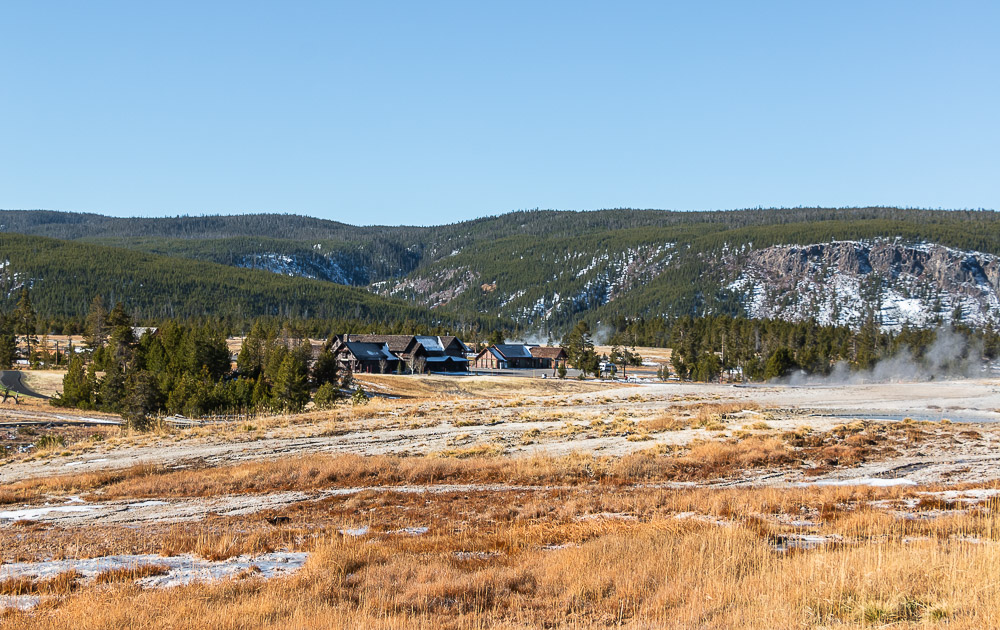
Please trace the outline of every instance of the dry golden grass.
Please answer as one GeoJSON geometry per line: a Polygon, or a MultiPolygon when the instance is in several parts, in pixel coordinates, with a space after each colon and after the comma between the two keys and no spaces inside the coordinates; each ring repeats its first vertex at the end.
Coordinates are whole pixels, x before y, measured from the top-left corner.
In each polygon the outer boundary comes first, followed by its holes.
{"type": "MultiPolygon", "coordinates": [[[[272,511],[231,516],[210,515],[195,523],[70,528],[28,521],[0,530],[1,560],[128,553],[192,554],[212,560],[276,550],[311,551],[308,567],[294,576],[265,582],[252,570],[235,580],[163,590],[145,590],[134,584],[148,568],[109,574],[98,584],[69,573],[51,581],[13,580],[0,584],[0,593],[41,595],[43,604],[31,613],[3,612],[0,625],[22,628],[422,628],[532,628],[536,627],[727,628],[1000,627],[1000,589],[993,576],[1000,557],[1000,499],[966,503],[926,493],[945,487],[675,487],[669,482],[740,478],[748,471],[846,463],[915,439],[930,439],[934,426],[852,423],[828,432],[806,430],[654,448],[621,458],[590,455],[502,457],[499,443],[455,443],[453,450],[430,457],[309,456],[180,471],[153,466],[25,481],[0,487],[0,502],[29,502],[72,493],[89,500],[206,497],[342,487],[367,488],[347,495],[322,495],[272,511]],[[801,534],[824,537],[827,542],[809,550],[794,546],[801,534]],[[341,536],[341,529],[367,527],[363,536],[341,536]],[[423,536],[400,533],[415,525],[429,528],[423,536]]],[[[564,426],[596,435],[647,435],[649,422],[621,413],[596,421],[588,415],[564,426]]],[[[690,406],[688,421],[702,415],[728,423],[742,408],[690,406]]],[[[541,430],[522,435],[527,442],[544,437],[541,430]]]]}
{"type": "Polygon", "coordinates": [[[294,504],[282,511],[148,529],[143,533],[98,526],[76,534],[57,527],[23,523],[0,537],[4,549],[47,541],[64,549],[63,538],[80,535],[80,544],[126,533],[155,543],[154,554],[190,553],[213,560],[286,548],[312,551],[306,569],[288,578],[265,581],[250,571],[231,581],[161,590],[140,589],[134,582],[163,568],[128,568],[83,584],[74,573],[48,581],[18,580],[0,584],[2,594],[40,594],[49,598],[35,612],[5,612],[3,623],[18,628],[279,628],[294,627],[369,628],[598,627],[671,628],[926,627],[947,622],[950,628],[992,627],[1000,621],[1000,589],[993,576],[1000,560],[1000,500],[960,506],[909,487],[678,488],[625,485],[669,474],[682,476],[778,465],[794,455],[785,441],[760,436],[739,442],[703,442],[684,452],[612,460],[579,455],[560,458],[500,459],[314,457],[190,471],[137,469],[112,476],[87,475],[35,482],[46,489],[92,485],[108,496],[199,496],[386,480],[433,483],[483,481],[569,483],[505,491],[471,489],[428,494],[378,489],[294,504]],[[928,498],[918,510],[932,513],[926,518],[903,518],[891,507],[916,498],[928,498]],[[830,543],[809,550],[790,548],[797,534],[826,535],[830,543]],[[341,536],[337,529],[365,524],[372,530],[364,536],[341,536]],[[430,527],[421,537],[395,533],[413,524],[430,527]]]}
{"type": "MultiPolygon", "coordinates": [[[[369,456],[347,455],[331,456],[313,455],[214,468],[177,470],[145,465],[120,470],[51,477],[0,486],[0,504],[27,503],[51,495],[76,494],[100,489],[101,498],[206,496],[291,490],[308,490],[336,486],[457,483],[493,483],[544,484],[589,483],[628,484],[641,482],[712,478],[730,473],[739,468],[788,463],[794,461],[793,452],[781,442],[770,438],[752,437],[742,441],[696,444],[687,455],[660,454],[655,451],[646,451],[620,457],[606,457],[584,454],[558,457],[542,455],[512,458],[498,458],[504,449],[496,444],[475,445],[426,457],[369,456]]],[[[579,425],[567,424],[573,431],[588,429],[579,425]]]]}
{"type": "Polygon", "coordinates": [[[62,392],[62,380],[66,373],[64,370],[24,370],[22,373],[22,378],[26,386],[33,391],[41,395],[50,397],[62,392]]]}
{"type": "Polygon", "coordinates": [[[0,581],[0,595],[33,595],[68,594],[77,588],[80,575],[75,571],[66,571],[47,579],[35,580],[28,578],[12,578],[0,581]]]}
{"type": "Polygon", "coordinates": [[[997,545],[923,540],[907,543],[894,539],[850,545],[832,545],[808,551],[781,552],[753,526],[719,526],[687,520],[659,519],[646,522],[610,521],[578,523],[555,528],[502,522],[478,532],[378,539],[333,537],[318,545],[300,574],[267,582],[250,577],[216,584],[199,584],[168,590],[143,590],[127,584],[79,588],[56,605],[31,613],[7,613],[6,622],[21,628],[124,628],[145,627],[196,628],[514,628],[537,627],[732,628],[875,627],[916,628],[947,623],[949,628],[987,628],[1000,624],[1000,589],[994,576],[1000,557],[997,545]]]}
{"type": "Polygon", "coordinates": [[[658,416],[644,420],[640,424],[643,429],[650,432],[676,431],[691,428],[705,428],[711,430],[723,430],[727,428],[725,422],[743,416],[736,416],[742,412],[760,410],[759,404],[752,402],[732,402],[730,403],[699,403],[691,405],[676,405],[670,410],[658,416]]]}
{"type": "Polygon", "coordinates": [[[149,564],[130,567],[124,567],[116,569],[110,569],[102,572],[95,576],[94,581],[97,584],[128,583],[147,577],[162,575],[169,573],[169,568],[165,565],[149,564]]]}
{"type": "MultiPolygon", "coordinates": [[[[357,374],[354,379],[366,390],[401,397],[433,400],[498,398],[507,399],[513,396],[546,396],[556,394],[584,393],[607,389],[606,385],[590,381],[580,381],[573,379],[566,379],[484,376],[413,376],[357,374]]],[[[619,387],[630,387],[620,383],[619,387]]]]}

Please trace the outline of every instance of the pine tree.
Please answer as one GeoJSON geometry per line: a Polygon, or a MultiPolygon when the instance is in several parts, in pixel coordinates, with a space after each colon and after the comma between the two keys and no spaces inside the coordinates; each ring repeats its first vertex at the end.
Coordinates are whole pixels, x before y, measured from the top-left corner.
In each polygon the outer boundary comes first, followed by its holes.
{"type": "Polygon", "coordinates": [[[107,311],[104,305],[102,296],[98,295],[93,298],[85,320],[85,331],[84,335],[87,346],[92,349],[100,347],[105,343],[107,336],[107,311]]]}
{"type": "Polygon", "coordinates": [[[291,354],[287,354],[281,364],[272,389],[272,407],[277,410],[296,412],[300,411],[309,400],[309,392],[307,374],[305,366],[300,359],[291,354]]]}
{"type": "Polygon", "coordinates": [[[767,380],[786,376],[796,365],[794,356],[789,348],[785,347],[780,347],[773,352],[766,362],[764,369],[763,378],[767,380]]]}
{"type": "Polygon", "coordinates": [[[156,379],[150,372],[143,370],[133,372],[127,377],[125,383],[127,392],[122,403],[122,415],[126,422],[126,426],[135,430],[143,431],[148,430],[150,423],[150,415],[161,409],[161,395],[158,389],[156,379]]]}
{"type": "Polygon", "coordinates": [[[572,331],[568,333],[563,339],[562,344],[565,349],[569,363],[580,370],[589,371],[584,365],[585,362],[590,363],[592,359],[596,359],[596,355],[590,358],[589,354],[593,354],[594,346],[591,336],[589,325],[584,321],[579,321],[572,331]]]}
{"type": "Polygon", "coordinates": [[[100,382],[99,391],[100,406],[103,410],[116,413],[121,411],[121,406],[126,394],[125,376],[116,363],[112,363],[111,367],[100,382]]]}
{"type": "Polygon", "coordinates": [[[253,390],[251,398],[251,407],[255,410],[261,410],[270,405],[271,396],[270,388],[262,374],[257,377],[253,390]]]}
{"type": "Polygon", "coordinates": [[[319,387],[327,383],[337,385],[339,367],[338,362],[334,354],[325,348],[318,356],[312,368],[312,381],[315,386],[319,387]]]}
{"type": "Polygon", "coordinates": [[[313,400],[317,408],[323,409],[327,409],[333,406],[340,397],[340,392],[331,382],[324,382],[318,389],[313,400]]]}
{"type": "Polygon", "coordinates": [[[36,342],[36,337],[37,317],[33,307],[29,290],[25,285],[21,291],[19,299],[15,310],[16,332],[22,336],[27,347],[27,355],[30,360],[32,353],[32,347],[36,342]]]}
{"type": "Polygon", "coordinates": [[[17,346],[14,323],[11,317],[0,315],[0,369],[8,369],[15,362],[17,346]]]}
{"type": "Polygon", "coordinates": [[[63,379],[63,390],[61,395],[53,399],[53,404],[59,406],[88,409],[93,405],[93,384],[89,379],[82,358],[74,355],[70,360],[68,370],[63,379]]]}

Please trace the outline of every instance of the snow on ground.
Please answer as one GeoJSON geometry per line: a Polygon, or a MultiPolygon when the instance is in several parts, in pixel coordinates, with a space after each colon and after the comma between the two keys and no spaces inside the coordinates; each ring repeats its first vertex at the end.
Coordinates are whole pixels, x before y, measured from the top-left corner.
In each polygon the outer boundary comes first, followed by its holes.
{"type": "MultiPolygon", "coordinates": [[[[108,556],[84,559],[69,559],[34,562],[12,563],[0,565],[0,582],[10,579],[25,578],[40,580],[51,578],[68,571],[75,571],[86,581],[92,580],[98,575],[106,571],[122,569],[134,569],[146,566],[159,566],[167,569],[167,573],[141,578],[135,582],[142,586],[152,588],[167,588],[198,582],[209,582],[231,578],[248,571],[261,578],[268,579],[292,574],[303,566],[310,554],[303,552],[273,552],[254,556],[240,556],[218,561],[209,561],[190,555],[163,557],[153,554],[108,556]]],[[[26,609],[38,604],[39,598],[30,596],[0,596],[0,609],[7,607],[26,609]]]]}
{"type": "Polygon", "coordinates": [[[0,595],[0,611],[7,609],[29,610],[37,606],[40,601],[40,597],[35,595],[0,595]]]}
{"type": "Polygon", "coordinates": [[[813,482],[802,483],[795,485],[808,486],[852,486],[861,485],[875,487],[914,486],[918,484],[910,479],[902,478],[891,478],[887,479],[879,478],[857,478],[855,479],[831,480],[821,480],[813,482]]]}
{"type": "Polygon", "coordinates": [[[53,513],[65,513],[88,512],[101,507],[97,505],[63,505],[61,506],[45,506],[33,508],[26,508],[15,510],[0,511],[0,520],[7,520],[11,521],[35,519],[53,513]]]}

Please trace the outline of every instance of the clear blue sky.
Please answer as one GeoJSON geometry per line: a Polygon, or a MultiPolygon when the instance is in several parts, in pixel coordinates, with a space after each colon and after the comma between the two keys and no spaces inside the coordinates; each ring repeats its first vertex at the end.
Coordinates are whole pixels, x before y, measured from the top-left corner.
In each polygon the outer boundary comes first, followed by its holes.
{"type": "Polygon", "coordinates": [[[0,6],[0,207],[89,211],[117,215],[165,215],[272,211],[300,213],[354,223],[433,224],[527,208],[590,209],[625,206],[684,210],[807,205],[891,205],[956,208],[1000,208],[1000,3],[996,2],[472,2],[74,2],[3,2],[0,6]]]}

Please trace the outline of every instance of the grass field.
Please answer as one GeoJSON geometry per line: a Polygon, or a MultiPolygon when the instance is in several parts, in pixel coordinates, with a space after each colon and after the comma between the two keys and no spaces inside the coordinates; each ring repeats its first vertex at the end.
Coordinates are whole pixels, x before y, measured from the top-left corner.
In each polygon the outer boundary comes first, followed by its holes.
{"type": "Polygon", "coordinates": [[[569,379],[487,376],[437,376],[433,375],[413,376],[355,374],[355,381],[368,391],[386,395],[433,400],[444,398],[454,398],[458,399],[509,398],[513,396],[544,396],[556,394],[586,393],[606,389],[605,385],[598,382],[569,379]]]}
{"type": "Polygon", "coordinates": [[[187,553],[213,560],[283,548],[311,553],[304,570],[290,577],[264,581],[250,572],[235,579],[162,590],[141,587],[135,583],[163,568],[137,568],[87,583],[76,576],[0,582],[0,594],[38,594],[42,602],[31,612],[5,612],[6,626],[23,628],[326,628],[534,628],[538,627],[723,628],[998,627],[1000,588],[995,579],[1000,531],[994,487],[963,487],[953,499],[940,487],[656,488],[632,483],[657,471],[657,461],[604,463],[618,475],[595,474],[595,460],[572,458],[443,460],[432,458],[323,458],[187,471],[139,469],[117,475],[64,477],[33,488],[50,496],[83,491],[103,500],[113,497],[212,497],[227,493],[352,486],[375,481],[382,490],[366,489],[293,504],[281,510],[230,516],[208,516],[199,523],[122,528],[94,526],[85,533],[42,523],[23,522],[0,530],[5,562],[17,546],[22,556],[99,555],[145,552],[171,556],[187,553]],[[478,483],[505,480],[509,490],[475,486],[414,493],[411,484],[478,483]]]}
{"type": "Polygon", "coordinates": [[[26,370],[22,372],[22,377],[27,387],[41,395],[50,397],[62,392],[62,380],[66,373],[64,370],[26,370]]]}
{"type": "MultiPolygon", "coordinates": [[[[1000,556],[1000,476],[996,475],[1000,431],[994,425],[914,420],[878,421],[816,413],[815,404],[878,406],[985,413],[1000,406],[994,382],[840,388],[751,388],[682,384],[635,386],[530,378],[358,376],[361,386],[393,397],[293,415],[266,416],[197,427],[163,427],[142,435],[111,427],[10,429],[7,441],[35,441],[35,448],[0,460],[0,626],[19,628],[553,628],[1000,628],[1000,587],[994,577],[1000,556]],[[174,566],[192,562],[250,563],[230,577],[164,588],[174,566]],[[44,560],[152,558],[87,576],[69,568],[56,573],[31,573],[44,560]],[[276,553],[309,554],[302,568],[276,578],[253,563],[276,553]]],[[[42,413],[26,405],[25,416],[42,413]]]]}

